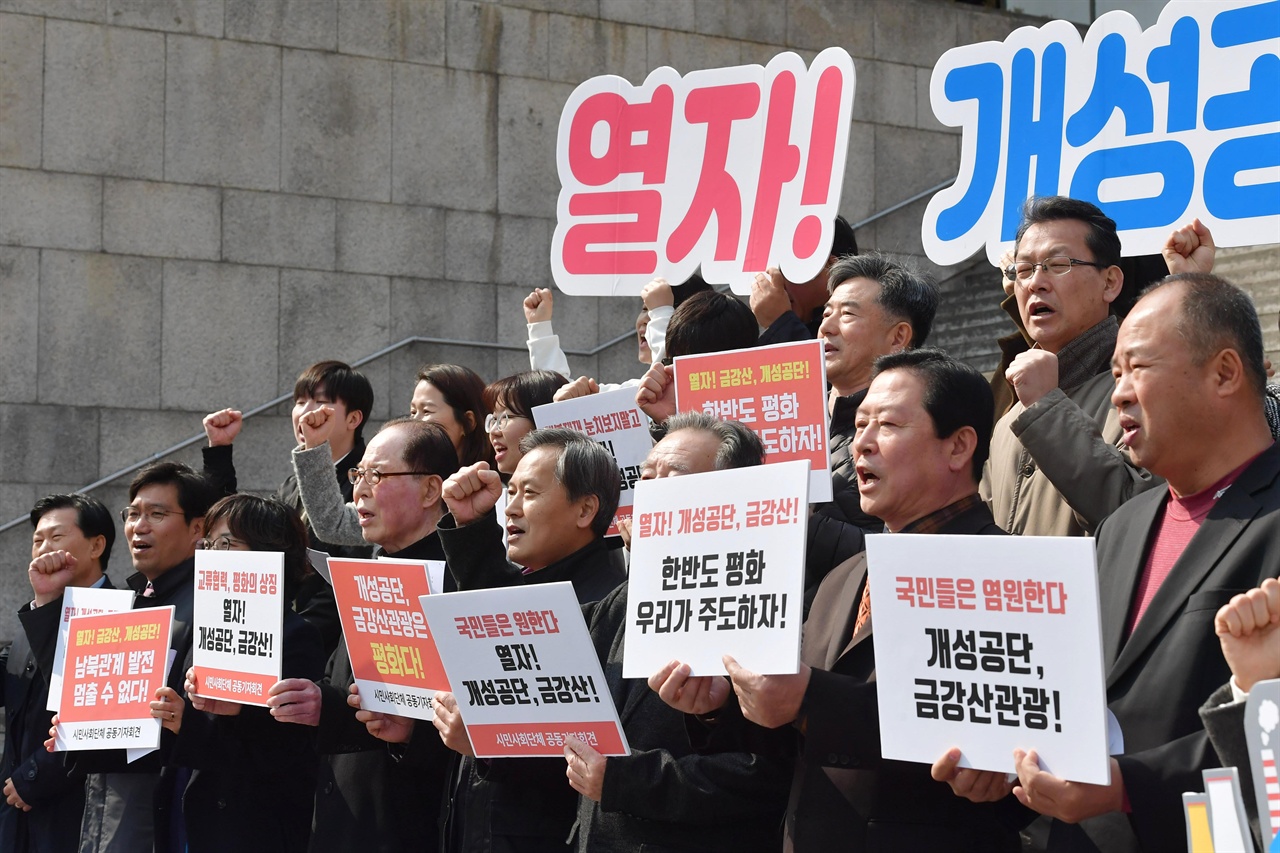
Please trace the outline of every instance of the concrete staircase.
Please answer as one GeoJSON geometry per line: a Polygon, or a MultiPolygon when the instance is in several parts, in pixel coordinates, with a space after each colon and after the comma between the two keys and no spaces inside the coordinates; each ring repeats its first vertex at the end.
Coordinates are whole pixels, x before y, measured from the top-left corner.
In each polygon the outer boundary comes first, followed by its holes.
{"type": "Polygon", "coordinates": [[[929,342],[988,374],[998,365],[1000,355],[996,340],[1015,329],[1008,317],[999,307],[1003,294],[999,273],[982,255],[940,284],[941,300],[929,342]]]}

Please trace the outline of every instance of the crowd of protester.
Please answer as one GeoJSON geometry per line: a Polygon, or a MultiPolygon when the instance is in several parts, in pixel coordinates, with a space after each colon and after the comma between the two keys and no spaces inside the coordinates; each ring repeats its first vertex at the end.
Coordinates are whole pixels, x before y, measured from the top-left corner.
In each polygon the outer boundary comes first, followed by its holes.
{"type": "Polygon", "coordinates": [[[372,430],[373,389],[365,376],[338,360],[313,364],[296,379],[290,473],[273,498],[238,493],[234,454],[242,413],[226,407],[206,416],[203,470],[161,461],[138,472],[118,513],[87,494],[47,495],[32,507],[31,600],[17,603],[22,630],[7,651],[0,851],[152,851],[652,851],[1185,850],[1181,797],[1238,742],[1244,696],[1257,681],[1280,674],[1280,450],[1258,316],[1248,295],[1213,273],[1213,238],[1198,221],[1171,233],[1157,275],[1127,281],[1114,222],[1089,203],[1059,197],[1030,200],[1002,272],[1014,334],[1000,345],[1005,361],[991,378],[925,343],[943,302],[931,278],[879,253],[860,254],[848,224],[838,219],[829,263],[811,282],[789,283],[777,269],[757,275],[748,304],[697,279],[674,286],[660,279],[645,288],[635,330],[640,365],[631,377],[573,377],[552,327],[554,294],[537,288],[524,301],[531,370],[488,381],[460,364],[424,365],[402,416],[372,430]],[[695,676],[678,660],[646,680],[623,678],[629,535],[605,536],[619,499],[618,467],[604,446],[573,430],[534,428],[535,406],[630,386],[655,435],[643,480],[762,465],[761,439],[745,425],[675,408],[673,358],[813,338],[823,341],[829,396],[832,501],[810,506],[804,574],[806,617],[798,674],[762,676],[726,658],[727,676],[695,676]],[[1034,752],[1015,754],[1017,777],[961,767],[962,742],[930,766],[882,758],[864,535],[886,533],[1094,537],[1096,541],[1107,700],[1126,738],[1106,786],[1064,781],[1041,767],[1034,752]],[[570,581],[631,749],[610,757],[571,737],[562,758],[475,758],[456,697],[439,692],[432,722],[362,710],[331,586],[308,562],[307,548],[337,556],[445,560],[445,592],[570,581]],[[150,705],[163,728],[159,749],[131,762],[123,750],[54,752],[47,692],[66,587],[130,588],[135,608],[174,605],[173,669],[150,705]],[[201,697],[192,664],[193,578],[196,549],[277,551],[284,554],[283,674],[262,708],[201,697]],[[119,515],[131,570],[107,572],[119,515]]]}

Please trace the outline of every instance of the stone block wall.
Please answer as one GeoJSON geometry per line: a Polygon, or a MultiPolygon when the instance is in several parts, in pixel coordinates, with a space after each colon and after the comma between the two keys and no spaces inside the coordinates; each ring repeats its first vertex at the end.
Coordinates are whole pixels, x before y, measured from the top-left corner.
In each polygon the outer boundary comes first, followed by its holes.
{"type": "MultiPolygon", "coordinates": [[[[680,71],[766,61],[787,48],[809,59],[825,46],[842,45],[854,55],[858,81],[841,209],[850,222],[862,219],[955,175],[960,136],[935,122],[928,104],[929,69],[943,51],[958,44],[996,38],[1035,20],[939,0],[181,0],[0,0],[0,524],[22,516],[40,494],[82,487],[198,433],[202,414],[228,405],[248,409],[289,391],[297,372],[318,358],[360,359],[412,335],[518,345],[525,339],[520,301],[531,287],[549,283],[548,257],[558,190],[554,148],[560,110],[576,83],[610,72],[639,84],[651,69],[668,63],[680,71]]],[[[458,361],[492,379],[527,367],[522,351],[416,344],[370,363],[378,421],[405,411],[416,367],[427,361],[458,361]]],[[[286,411],[278,409],[248,421],[236,452],[242,488],[269,491],[285,476],[290,442],[286,411]]],[[[560,297],[554,321],[566,347],[586,351],[632,327],[638,300],[560,297]]],[[[0,642],[12,636],[15,610],[26,599],[29,528],[24,522],[0,535],[0,642]]],[[[922,201],[858,231],[860,245],[919,257],[922,201]]],[[[572,369],[617,382],[637,373],[633,344],[627,341],[593,357],[570,357],[572,369]]],[[[96,492],[113,508],[124,505],[125,476],[96,492]]],[[[127,554],[118,543],[111,572],[128,575],[127,554]]],[[[199,464],[194,446],[177,457],[199,464]]]]}

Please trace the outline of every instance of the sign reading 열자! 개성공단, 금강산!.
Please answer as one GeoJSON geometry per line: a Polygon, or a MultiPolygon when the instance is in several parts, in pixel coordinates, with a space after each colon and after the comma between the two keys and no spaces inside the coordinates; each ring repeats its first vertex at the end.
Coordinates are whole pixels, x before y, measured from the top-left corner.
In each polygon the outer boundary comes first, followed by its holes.
{"type": "Polygon", "coordinates": [[[1042,768],[1064,779],[1093,784],[1110,783],[1107,718],[1094,544],[1088,537],[1045,537],[875,534],[866,537],[881,751],[885,758],[931,764],[953,746],[962,749],[960,766],[1013,773],[1015,748],[1038,751],[1042,768]]]}
{"type": "Polygon", "coordinates": [[[571,583],[561,582],[481,590],[422,597],[419,602],[435,635],[474,754],[479,758],[563,756],[566,739],[571,735],[604,755],[629,755],[629,747],[571,583]]]}
{"type": "Polygon", "coordinates": [[[156,748],[159,744],[161,721],[151,716],[150,703],[165,680],[174,612],[173,605],[78,616],[70,618],[58,725],[55,731],[55,750],[124,749],[156,748]]]}
{"type": "Polygon", "coordinates": [[[776,265],[790,281],[810,281],[828,262],[844,177],[855,85],[854,61],[843,48],[832,47],[820,52],[807,68],[802,57],[789,52],[776,55],[766,66],[748,65],[695,71],[682,76],[670,67],[655,69],[639,87],[615,75],[593,77],[575,88],[561,114],[556,149],[560,188],[551,257],[554,281],[564,293],[600,295],[636,295],[655,276],[679,285],[698,270],[709,283],[729,283],[737,293],[748,293],[755,274],[776,265]]]}
{"type": "Polygon", "coordinates": [[[653,445],[653,440],[648,430],[648,420],[635,403],[635,388],[625,387],[611,391],[593,394],[534,407],[532,413],[537,428],[566,428],[581,432],[606,448],[614,458],[618,466],[620,487],[618,508],[606,535],[616,536],[618,521],[631,518],[635,483],[640,477],[641,467],[653,445]]]}
{"type": "Polygon", "coordinates": [[[1220,247],[1280,243],[1280,5],[1256,0],[1174,0],[1163,7],[1156,25],[1144,31],[1130,12],[1112,11],[1097,18],[1083,38],[1075,24],[1060,20],[1016,30],[1003,40],[964,45],[945,52],[935,65],[929,86],[933,113],[943,125],[962,128],[960,165],[955,183],[932,196],[922,222],[922,244],[930,260],[943,266],[961,262],[985,245],[992,264],[1012,245],[1026,197],[1064,195],[1094,203],[1115,221],[1125,257],[1159,253],[1171,230],[1199,216],[1220,247]]]}
{"type": "Polygon", "coordinates": [[[765,675],[798,672],[803,611],[803,584],[808,512],[808,464],[800,460],[770,466],[764,465],[641,481],[632,526],[632,556],[628,582],[623,676],[646,679],[674,659],[690,665],[693,675],[725,674],[722,656],[729,653],[745,668],[765,675]]]}
{"type": "Polygon", "coordinates": [[[429,720],[434,718],[433,695],[438,690],[450,690],[434,637],[417,602],[419,597],[431,594],[427,561],[384,559],[370,560],[329,557],[328,565],[354,678],[360,694],[361,709],[429,720]]]}

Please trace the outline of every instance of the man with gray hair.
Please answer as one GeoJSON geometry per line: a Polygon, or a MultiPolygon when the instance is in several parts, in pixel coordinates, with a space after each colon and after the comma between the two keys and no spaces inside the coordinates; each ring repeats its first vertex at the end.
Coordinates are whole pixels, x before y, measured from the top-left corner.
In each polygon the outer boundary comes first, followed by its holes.
{"type": "MultiPolygon", "coordinates": [[[[538,429],[526,435],[519,444],[524,455],[508,482],[505,521],[508,547],[504,558],[501,533],[494,510],[503,487],[498,473],[483,462],[463,468],[446,482],[442,493],[449,511],[438,527],[448,566],[460,590],[570,581],[581,604],[599,601],[626,579],[622,564],[604,538],[618,505],[620,482],[616,461],[604,447],[580,433],[563,429],[538,429]]],[[[574,819],[577,796],[564,780],[561,760],[529,758],[476,762],[453,694],[436,693],[435,726],[446,746],[460,755],[442,828],[442,850],[459,851],[476,849],[545,851],[564,850],[574,819]]]]}
{"type": "MultiPolygon", "coordinates": [[[[778,831],[786,802],[790,766],[787,760],[740,750],[701,756],[691,749],[682,714],[666,705],[642,680],[622,677],[628,595],[625,583],[597,604],[583,607],[590,634],[631,749],[630,755],[606,757],[580,740],[571,739],[565,750],[567,782],[580,793],[576,839],[578,852],[653,849],[705,852],[776,849],[781,843],[778,831]]],[[[739,422],[719,420],[701,412],[683,412],[668,418],[666,436],[653,448],[643,464],[641,478],[646,480],[762,465],[765,450],[756,434],[739,422]]],[[[632,564],[633,572],[658,572],[660,567],[632,564]]]]}
{"type": "Polygon", "coordinates": [[[939,301],[939,291],[931,279],[884,255],[873,253],[839,258],[828,271],[829,295],[818,330],[818,338],[824,342],[826,375],[829,384],[830,454],[833,485],[833,501],[822,505],[810,516],[806,560],[806,606],[829,569],[863,550],[863,531],[880,532],[883,522],[862,511],[852,453],[855,416],[871,382],[876,358],[925,344],[939,301]]]}

